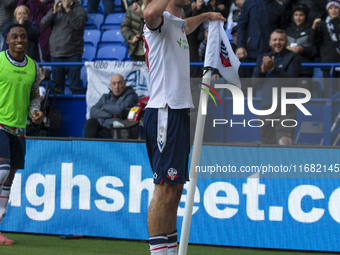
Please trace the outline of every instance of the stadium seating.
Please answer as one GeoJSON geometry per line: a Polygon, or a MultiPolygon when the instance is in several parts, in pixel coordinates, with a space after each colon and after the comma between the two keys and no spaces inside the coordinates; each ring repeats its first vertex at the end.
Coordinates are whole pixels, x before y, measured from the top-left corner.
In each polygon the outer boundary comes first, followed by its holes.
{"type": "Polygon", "coordinates": [[[115,12],[123,12],[122,3],[122,1],[120,0],[114,0],[114,4],[115,12]]]}
{"type": "Polygon", "coordinates": [[[109,44],[113,44],[122,45],[125,41],[125,40],[121,33],[120,29],[110,29],[112,30],[107,30],[102,33],[102,36],[100,41],[98,45],[101,47],[109,44]]]}
{"type": "Polygon", "coordinates": [[[96,29],[86,29],[84,33],[84,44],[86,45],[90,45],[96,47],[98,46],[98,42],[100,41],[101,35],[101,31],[96,29]]]}
{"type": "Polygon", "coordinates": [[[107,45],[98,49],[97,56],[95,59],[96,60],[115,60],[122,61],[126,57],[127,51],[126,47],[119,45],[107,45]]]}
{"type": "Polygon", "coordinates": [[[101,30],[116,29],[120,29],[120,26],[124,18],[125,14],[126,13],[113,13],[111,14],[110,14],[106,17],[104,22],[101,26],[100,28],[101,30]]]}
{"type": "Polygon", "coordinates": [[[299,140],[302,134],[311,135],[315,136],[313,137],[309,137],[308,141],[313,141],[312,143],[314,144],[319,143],[319,145],[323,145],[323,131],[324,127],[323,122],[311,121],[302,121],[298,132],[295,139],[295,144],[299,144],[299,140]],[[314,139],[317,138],[317,141],[311,139],[314,139]]]}
{"type": "Polygon", "coordinates": [[[86,22],[85,27],[85,29],[100,29],[100,27],[104,20],[104,14],[100,13],[88,13],[88,18],[90,19],[86,22]]]}
{"type": "Polygon", "coordinates": [[[84,51],[82,57],[83,60],[86,61],[91,61],[95,58],[97,50],[97,48],[93,46],[89,45],[84,45],[84,51]]]}

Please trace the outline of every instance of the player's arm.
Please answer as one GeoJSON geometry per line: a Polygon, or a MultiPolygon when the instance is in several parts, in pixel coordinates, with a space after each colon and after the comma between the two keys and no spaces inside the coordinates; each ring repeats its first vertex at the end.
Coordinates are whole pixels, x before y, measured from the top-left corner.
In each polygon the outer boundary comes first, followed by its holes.
{"type": "Polygon", "coordinates": [[[149,29],[154,29],[158,28],[162,21],[162,17],[163,13],[167,6],[170,0],[153,0],[147,5],[143,12],[145,23],[149,29]]]}
{"type": "Polygon", "coordinates": [[[192,17],[186,19],[185,29],[185,33],[188,34],[189,34],[195,30],[199,25],[205,21],[210,20],[208,21],[219,20],[225,22],[226,20],[221,13],[217,12],[206,12],[199,15],[192,17]]]}

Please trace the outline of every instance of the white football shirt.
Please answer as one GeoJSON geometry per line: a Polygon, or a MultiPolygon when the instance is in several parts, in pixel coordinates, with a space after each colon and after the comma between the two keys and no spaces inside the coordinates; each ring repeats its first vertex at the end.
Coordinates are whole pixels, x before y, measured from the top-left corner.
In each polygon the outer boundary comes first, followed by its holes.
{"type": "Polygon", "coordinates": [[[163,108],[168,106],[173,109],[193,108],[190,86],[190,71],[189,48],[188,41],[184,30],[185,20],[179,18],[172,15],[168,12],[164,12],[162,18],[162,23],[159,28],[152,30],[145,25],[144,28],[144,48],[146,61],[149,71],[149,78],[148,87],[150,99],[146,107],[153,108],[163,108]]]}

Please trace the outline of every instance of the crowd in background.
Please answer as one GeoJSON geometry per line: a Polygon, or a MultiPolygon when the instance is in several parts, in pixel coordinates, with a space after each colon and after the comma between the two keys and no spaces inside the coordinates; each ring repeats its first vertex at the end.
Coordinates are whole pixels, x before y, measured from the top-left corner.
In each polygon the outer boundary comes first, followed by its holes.
{"type": "MultiPolygon", "coordinates": [[[[301,62],[340,62],[340,0],[231,0],[192,0],[190,5],[183,11],[183,17],[195,16],[203,12],[214,11],[219,12],[226,18],[225,29],[234,36],[233,47],[238,58],[243,62],[256,62],[257,58],[270,50],[269,43],[269,35],[276,29],[284,29],[287,34],[287,49],[301,56],[301,62]]],[[[12,23],[19,23],[24,25],[28,31],[29,41],[28,55],[36,61],[81,61],[84,42],[83,37],[89,11],[98,12],[99,0],[87,0],[87,11],[83,6],[82,1],[72,0],[1,0],[0,5],[0,44],[2,51],[7,48],[4,31],[12,23]]],[[[122,0],[122,5],[128,7],[121,28],[122,35],[128,43],[128,52],[132,60],[144,60],[142,44],[143,10],[149,1],[145,0],[129,1],[122,0]]],[[[190,61],[204,61],[206,41],[208,32],[208,24],[202,24],[196,31],[188,36],[190,47],[190,61]]],[[[72,93],[81,93],[80,86],[80,68],[74,67],[65,68],[55,67],[52,71],[54,80],[57,76],[56,87],[59,93],[63,93],[65,82],[65,76],[69,77],[72,93]]],[[[104,11],[105,15],[116,11],[114,7],[114,1],[103,0],[104,11]]],[[[241,67],[239,73],[241,78],[253,76],[253,67],[241,67]]],[[[313,68],[305,68],[301,70],[299,77],[313,77],[313,68]]],[[[192,67],[191,77],[201,77],[201,69],[192,67]]],[[[324,77],[330,77],[330,68],[322,68],[324,77]]],[[[340,76],[340,70],[335,69],[334,77],[340,76]]]]}

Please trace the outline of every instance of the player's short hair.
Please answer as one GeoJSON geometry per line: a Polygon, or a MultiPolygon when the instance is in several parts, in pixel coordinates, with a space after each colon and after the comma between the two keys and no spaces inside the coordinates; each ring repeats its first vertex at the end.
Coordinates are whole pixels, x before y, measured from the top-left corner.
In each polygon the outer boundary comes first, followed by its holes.
{"type": "Polygon", "coordinates": [[[11,29],[15,27],[19,27],[23,28],[26,32],[26,34],[28,34],[26,29],[25,26],[21,25],[23,24],[15,23],[11,23],[13,24],[10,24],[7,28],[5,32],[5,38],[7,38],[7,36],[11,29]]]}

